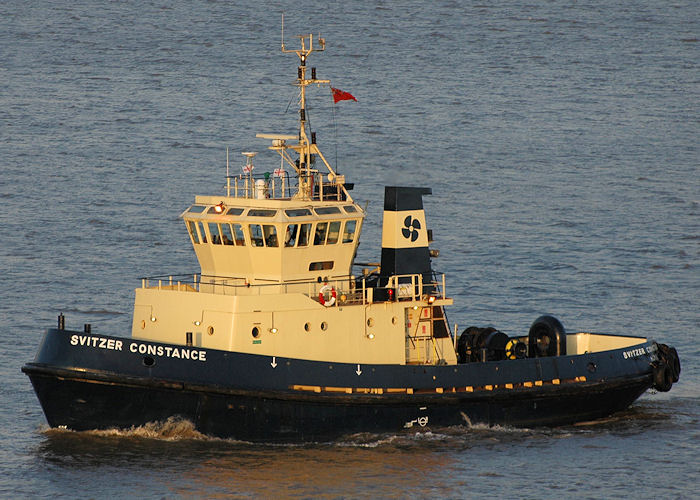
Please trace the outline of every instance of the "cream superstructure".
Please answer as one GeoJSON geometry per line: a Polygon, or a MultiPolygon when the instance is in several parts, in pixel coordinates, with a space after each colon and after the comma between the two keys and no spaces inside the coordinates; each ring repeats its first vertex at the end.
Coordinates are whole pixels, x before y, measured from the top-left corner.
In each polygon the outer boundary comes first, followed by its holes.
{"type": "MultiPolygon", "coordinates": [[[[199,196],[182,215],[202,272],[194,276],[145,279],[136,292],[132,330],[133,338],[270,356],[273,363],[277,357],[363,364],[455,364],[457,360],[442,307],[453,302],[444,295],[444,276],[441,283],[427,283],[425,273],[385,277],[379,288],[371,270],[363,270],[359,277],[351,274],[365,212],[351,197],[344,177],[333,170],[315,143],[315,134],[307,132],[306,86],[330,84],[329,80],[317,80],[314,67],[309,78],[306,64],[309,54],[326,49],[324,39],[310,35],[301,36],[301,50],[282,50],[300,57],[296,83],[300,90],[299,130],[297,135],[259,134],[281,158],[281,166],[260,167],[255,152],[243,152],[247,162],[242,175],[227,175],[226,192],[220,196],[199,196]]],[[[389,245],[427,246],[427,232],[408,242],[399,242],[403,220],[396,212],[385,216],[384,233],[389,245]]],[[[425,227],[424,213],[420,222],[425,227]]]]}

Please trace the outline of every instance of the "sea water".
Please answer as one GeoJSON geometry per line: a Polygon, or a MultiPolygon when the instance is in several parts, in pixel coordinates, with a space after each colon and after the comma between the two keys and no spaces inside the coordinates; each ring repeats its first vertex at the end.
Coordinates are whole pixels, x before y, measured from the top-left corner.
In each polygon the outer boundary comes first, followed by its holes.
{"type": "Polygon", "coordinates": [[[403,2],[190,2],[167,0],[159,2],[11,1],[0,4],[0,259],[3,275],[0,308],[0,437],[0,495],[7,497],[321,497],[688,498],[696,495],[699,465],[700,189],[698,142],[700,127],[700,5],[697,1],[403,2]],[[172,421],[127,431],[77,433],[49,428],[21,364],[32,360],[44,330],[63,312],[71,329],[90,322],[94,333],[129,335],[133,292],[142,276],[199,272],[180,214],[198,194],[223,194],[227,147],[235,173],[245,161],[240,151],[258,151],[257,172],[272,171],[280,162],[255,133],[295,133],[297,56],[280,53],[282,11],[287,48],[297,48],[297,33],[320,33],[327,38],[326,52],[310,58],[319,75],[358,99],[333,105],[328,87],[309,89],[308,117],[326,157],[355,187],[351,195],[368,209],[358,261],[375,261],[379,258],[383,185],[431,186],[433,194],[424,199],[439,256],[433,266],[447,275],[447,292],[456,302],[446,313],[451,326],[493,326],[509,334],[524,334],[539,314],[555,314],[568,330],[643,335],[676,346],[682,361],[681,381],[667,394],[647,393],[627,411],[597,423],[552,429],[462,427],[383,435],[355,435],[337,442],[290,446],[267,446],[213,439],[197,434],[188,422],[172,421]]]}

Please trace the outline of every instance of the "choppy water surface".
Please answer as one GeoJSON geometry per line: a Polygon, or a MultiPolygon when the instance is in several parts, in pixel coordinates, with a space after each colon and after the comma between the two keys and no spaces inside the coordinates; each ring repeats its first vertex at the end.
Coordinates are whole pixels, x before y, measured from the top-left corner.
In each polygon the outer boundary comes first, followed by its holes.
{"type": "MultiPolygon", "coordinates": [[[[0,306],[1,341],[0,495],[7,497],[179,497],[196,496],[405,497],[591,497],[686,498],[694,496],[700,467],[699,384],[700,275],[699,76],[700,5],[696,2],[497,2],[428,2],[335,4],[310,0],[299,13],[296,3],[218,2],[7,2],[0,4],[0,256],[4,278],[0,306]],[[426,185],[434,188],[425,205],[441,256],[434,267],[448,274],[448,293],[456,299],[447,319],[460,325],[493,325],[510,334],[523,333],[540,313],[555,313],[569,330],[635,333],[676,345],[684,365],[680,383],[668,394],[646,394],[627,412],[593,424],[554,429],[450,428],[415,434],[350,436],[341,442],[299,446],[263,446],[205,438],[180,421],[126,432],[80,433],[49,430],[21,365],[33,357],[43,330],[63,311],[74,328],[90,321],[95,332],[121,335],[130,331],[132,293],[141,276],[198,270],[179,213],[199,194],[222,192],[227,145],[237,166],[239,151],[265,149],[254,133],[294,131],[294,95],[295,57],[279,53],[281,11],[285,10],[288,46],[298,32],[319,31],[328,39],[327,52],[311,61],[320,74],[359,99],[332,106],[327,90],[311,91],[310,118],[327,157],[357,186],[353,196],[370,210],[357,260],[377,260],[384,184],[426,185]]],[[[276,155],[256,164],[276,166],[276,155]]]]}

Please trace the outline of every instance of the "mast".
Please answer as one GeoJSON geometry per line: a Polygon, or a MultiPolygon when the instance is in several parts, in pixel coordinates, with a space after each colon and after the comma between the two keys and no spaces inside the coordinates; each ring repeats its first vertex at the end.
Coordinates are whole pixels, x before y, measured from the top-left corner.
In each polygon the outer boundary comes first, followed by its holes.
{"type": "Polygon", "coordinates": [[[299,196],[305,198],[311,198],[313,189],[311,171],[311,162],[312,154],[319,152],[315,144],[315,134],[311,133],[311,141],[307,133],[306,98],[306,86],[313,84],[330,84],[330,80],[316,79],[316,67],[311,67],[311,78],[307,78],[307,68],[306,63],[309,56],[314,52],[321,52],[325,50],[325,39],[319,36],[314,37],[311,33],[307,35],[299,35],[301,49],[288,49],[282,40],[282,53],[295,53],[299,58],[299,62],[297,78],[295,85],[300,88],[299,109],[299,142],[298,146],[299,160],[299,196]],[[316,46],[313,45],[316,40],[316,46]]]}
{"type": "Polygon", "coordinates": [[[299,122],[297,135],[258,133],[255,137],[273,140],[271,145],[268,149],[276,151],[281,157],[283,162],[289,165],[295,170],[298,181],[297,192],[293,195],[293,199],[304,200],[323,200],[325,195],[324,188],[329,183],[324,183],[323,174],[313,166],[316,156],[320,159],[328,172],[327,181],[337,187],[338,193],[342,193],[343,200],[353,202],[345,186],[345,177],[337,175],[317,146],[315,133],[307,129],[308,118],[306,107],[306,87],[313,84],[330,86],[330,80],[316,78],[316,67],[310,67],[310,79],[308,76],[307,59],[313,52],[321,52],[325,50],[325,39],[319,35],[315,36],[311,34],[298,36],[301,47],[297,49],[287,49],[284,42],[284,19],[283,17],[281,49],[283,53],[295,53],[299,59],[297,78],[294,82],[295,86],[299,87],[299,122]],[[295,160],[288,151],[293,150],[299,157],[295,160]],[[286,141],[298,140],[297,144],[291,144],[286,141]],[[315,198],[315,183],[319,189],[315,198]]]}

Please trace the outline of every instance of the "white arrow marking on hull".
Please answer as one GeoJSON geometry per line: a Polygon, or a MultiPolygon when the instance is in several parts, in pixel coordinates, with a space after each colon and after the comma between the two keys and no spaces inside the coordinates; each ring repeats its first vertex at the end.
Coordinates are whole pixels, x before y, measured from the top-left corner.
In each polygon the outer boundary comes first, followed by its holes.
{"type": "Polygon", "coordinates": [[[273,369],[274,368],[277,366],[276,360],[276,356],[273,356],[272,362],[270,363],[273,369]]]}
{"type": "Polygon", "coordinates": [[[356,372],[358,376],[362,373],[360,366],[360,363],[359,365],[358,363],[356,372]]]}

